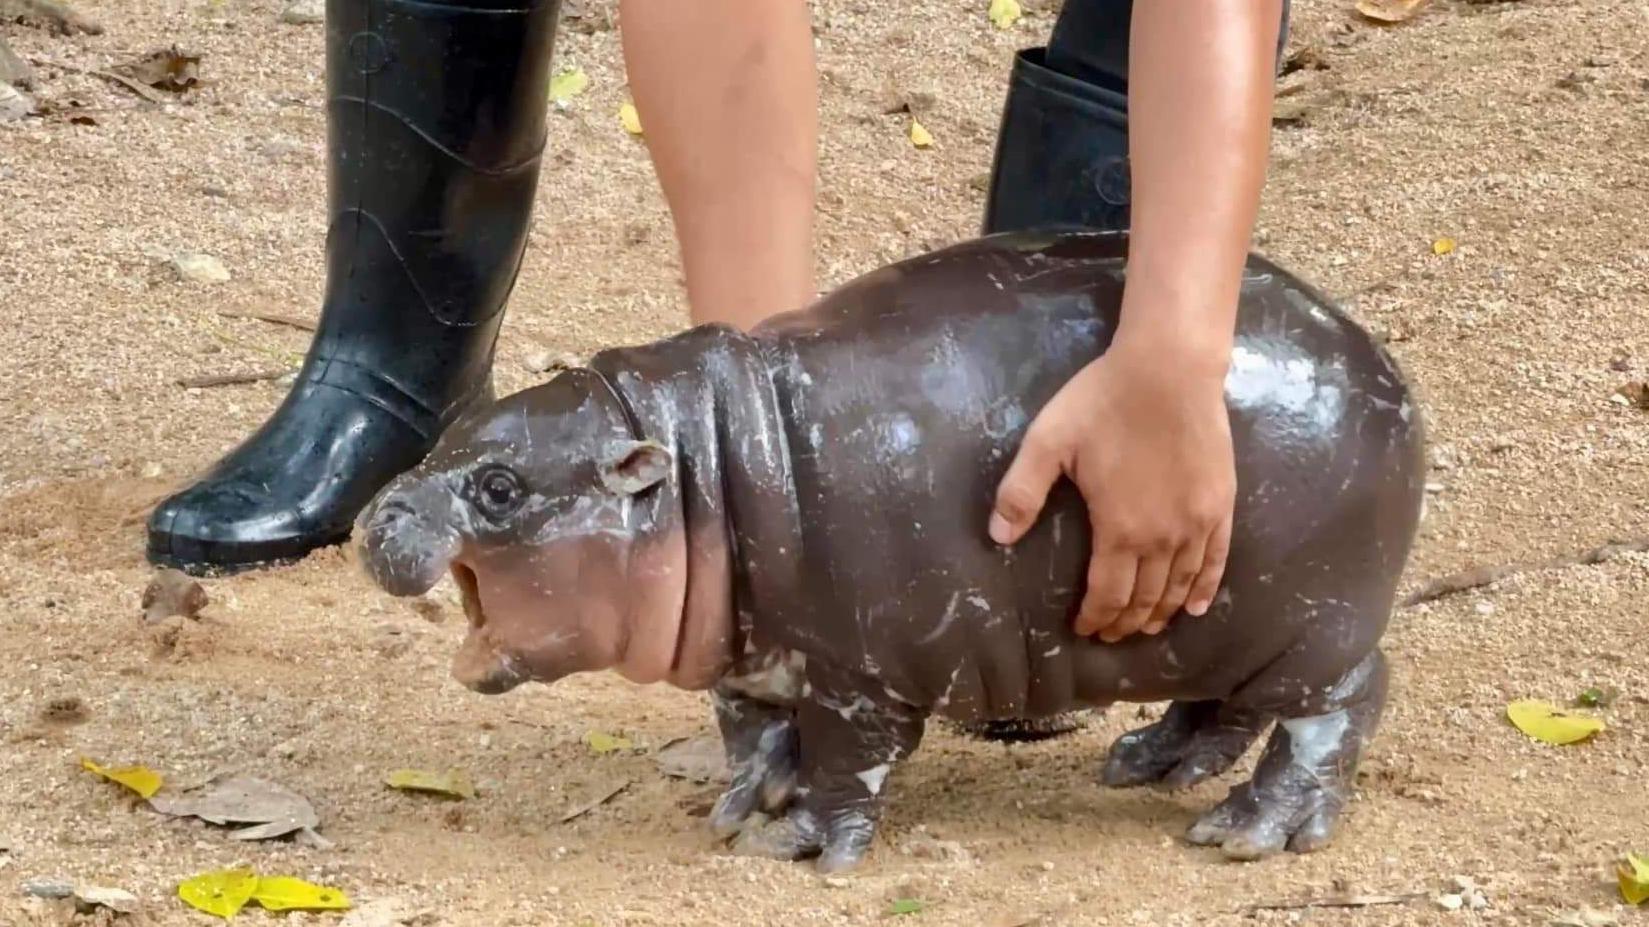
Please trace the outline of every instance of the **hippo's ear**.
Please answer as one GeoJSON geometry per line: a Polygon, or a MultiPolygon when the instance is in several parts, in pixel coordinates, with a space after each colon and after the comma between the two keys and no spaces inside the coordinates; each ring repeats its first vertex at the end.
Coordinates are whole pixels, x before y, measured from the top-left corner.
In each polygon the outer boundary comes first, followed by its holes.
{"type": "Polygon", "coordinates": [[[673,468],[673,456],[669,449],[654,440],[616,442],[609,446],[604,456],[597,463],[601,481],[609,491],[619,495],[631,495],[636,494],[664,480],[673,468]]]}

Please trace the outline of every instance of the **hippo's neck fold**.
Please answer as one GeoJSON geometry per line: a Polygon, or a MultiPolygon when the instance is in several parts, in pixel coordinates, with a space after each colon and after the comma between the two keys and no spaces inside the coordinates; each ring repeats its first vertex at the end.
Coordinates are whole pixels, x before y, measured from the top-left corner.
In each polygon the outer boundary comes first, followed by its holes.
{"type": "MultiPolygon", "coordinates": [[[[659,633],[664,625],[675,624],[675,659],[666,680],[682,688],[705,689],[752,652],[751,634],[758,602],[793,583],[799,534],[785,438],[775,389],[757,342],[723,326],[702,326],[658,343],[603,351],[589,365],[604,375],[630,406],[645,436],[664,444],[674,452],[678,478],[651,495],[637,545],[680,545],[680,575],[636,578],[638,583],[663,582],[676,586],[679,615],[638,616],[631,635],[659,633]]],[[[641,594],[637,601],[659,600],[658,594],[641,594]]]]}

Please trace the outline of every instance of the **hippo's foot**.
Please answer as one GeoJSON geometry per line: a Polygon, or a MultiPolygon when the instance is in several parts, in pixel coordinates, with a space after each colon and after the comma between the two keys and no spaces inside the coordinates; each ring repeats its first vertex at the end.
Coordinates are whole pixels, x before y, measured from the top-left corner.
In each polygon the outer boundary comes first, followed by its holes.
{"type": "Polygon", "coordinates": [[[797,771],[797,730],[793,708],[765,703],[727,690],[713,691],[713,700],[730,768],[730,784],[716,802],[710,818],[712,829],[719,838],[726,839],[739,833],[754,813],[779,814],[788,806],[795,791],[797,771]]]}
{"type": "Polygon", "coordinates": [[[1105,785],[1112,787],[1130,787],[1154,783],[1167,790],[1183,790],[1224,772],[1237,762],[1264,730],[1271,719],[1264,714],[1235,710],[1220,701],[1185,702],[1175,701],[1158,722],[1122,735],[1112,746],[1101,777],[1105,785]]]}
{"type": "Polygon", "coordinates": [[[732,845],[735,854],[791,861],[817,856],[816,869],[827,874],[851,868],[861,862],[873,842],[876,824],[867,810],[851,809],[823,817],[804,809],[797,809],[788,816],[744,829],[732,845]]]}
{"type": "Polygon", "coordinates": [[[1351,789],[1364,745],[1378,724],[1385,698],[1386,669],[1383,657],[1377,651],[1331,689],[1324,713],[1303,717],[1282,718],[1273,732],[1251,780],[1233,789],[1226,799],[1194,823],[1186,836],[1194,845],[1219,846],[1227,858],[1250,861],[1286,850],[1302,853],[1327,847],[1351,789]]]}
{"type": "MultiPolygon", "coordinates": [[[[883,789],[895,764],[918,748],[927,714],[889,695],[884,688],[869,680],[809,661],[807,668],[807,693],[796,706],[794,727],[795,787],[786,791],[786,798],[794,797],[782,817],[753,827],[754,814],[739,817],[734,852],[790,861],[818,856],[817,869],[827,873],[850,868],[861,861],[872,844],[883,801],[883,789]]],[[[739,808],[755,805],[747,798],[734,799],[737,783],[717,806],[731,820],[739,808]]]]}

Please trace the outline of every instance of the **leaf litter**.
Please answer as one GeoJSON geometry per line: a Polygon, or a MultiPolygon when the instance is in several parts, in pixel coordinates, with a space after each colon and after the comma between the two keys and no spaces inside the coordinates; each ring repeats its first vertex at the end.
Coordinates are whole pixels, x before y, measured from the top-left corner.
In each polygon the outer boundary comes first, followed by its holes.
{"type": "Polygon", "coordinates": [[[229,837],[239,840],[262,840],[297,834],[317,842],[325,842],[315,831],[320,819],[308,799],[276,783],[249,775],[238,774],[211,780],[199,787],[174,795],[158,795],[149,799],[150,806],[162,814],[178,817],[194,817],[223,826],[247,825],[231,832],[229,837]]]}
{"type": "Polygon", "coordinates": [[[401,769],[392,772],[385,778],[385,784],[398,790],[431,793],[457,799],[474,799],[477,793],[469,777],[461,771],[453,770],[439,773],[414,769],[401,769]]]}

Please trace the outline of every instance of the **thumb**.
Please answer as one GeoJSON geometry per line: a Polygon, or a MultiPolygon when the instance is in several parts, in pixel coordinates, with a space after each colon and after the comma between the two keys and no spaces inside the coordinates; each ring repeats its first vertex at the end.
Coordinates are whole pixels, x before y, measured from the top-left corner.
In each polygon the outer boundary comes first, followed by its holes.
{"type": "Polygon", "coordinates": [[[989,526],[990,537],[998,544],[1007,545],[1017,542],[1032,526],[1040,512],[1053,485],[1062,473],[1060,458],[1053,445],[1041,432],[1033,428],[1029,431],[999,485],[989,526]]]}

